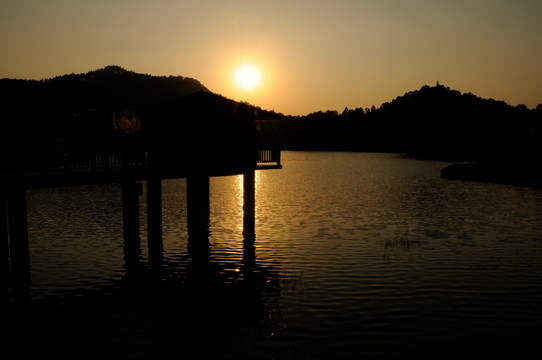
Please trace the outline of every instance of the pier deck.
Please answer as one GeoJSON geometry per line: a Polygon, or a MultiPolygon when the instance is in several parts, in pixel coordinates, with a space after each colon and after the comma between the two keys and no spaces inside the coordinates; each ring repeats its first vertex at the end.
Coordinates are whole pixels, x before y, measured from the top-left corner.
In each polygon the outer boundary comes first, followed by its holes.
{"type": "Polygon", "coordinates": [[[38,147],[26,149],[22,155],[16,153],[5,155],[0,161],[4,166],[0,170],[0,239],[4,271],[3,278],[23,288],[30,283],[30,264],[26,196],[27,189],[52,188],[109,183],[122,183],[122,209],[125,246],[139,242],[139,199],[142,181],[147,185],[147,222],[149,261],[154,261],[162,255],[162,179],[187,178],[187,212],[189,237],[199,238],[198,242],[206,244],[205,235],[209,233],[209,178],[216,176],[243,175],[243,235],[249,243],[255,241],[255,170],[282,169],[279,147],[271,142],[260,140],[256,130],[254,109],[246,104],[241,104],[207,92],[199,92],[142,110],[138,113],[129,112],[113,115],[113,131],[106,132],[102,140],[89,138],[85,132],[71,134],[71,145],[51,153],[38,147]]]}

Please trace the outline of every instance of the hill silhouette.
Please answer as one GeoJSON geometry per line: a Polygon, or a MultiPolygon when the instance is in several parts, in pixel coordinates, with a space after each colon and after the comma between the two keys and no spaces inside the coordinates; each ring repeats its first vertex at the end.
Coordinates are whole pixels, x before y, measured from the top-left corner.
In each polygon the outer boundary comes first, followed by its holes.
{"type": "Polygon", "coordinates": [[[264,131],[279,139],[286,149],[400,152],[417,157],[448,160],[482,160],[511,158],[540,155],[542,130],[542,104],[535,109],[529,109],[524,105],[512,106],[502,101],[481,98],[471,93],[462,93],[437,83],[436,86],[424,86],[417,90],[409,92],[383,104],[379,107],[350,109],[346,108],[342,113],[335,111],[320,111],[303,116],[284,116],[279,120],[271,120],[264,123],[264,131]]]}
{"type": "Polygon", "coordinates": [[[39,101],[36,97],[42,97],[42,102],[48,101],[51,106],[62,106],[71,110],[77,110],[90,107],[116,107],[121,106],[134,107],[162,101],[181,96],[201,90],[208,90],[200,82],[194,79],[180,76],[155,76],[133,72],[118,66],[111,65],[100,69],[81,74],[70,74],[42,80],[32,80],[0,79],[0,89],[3,100],[7,98],[17,101],[26,101],[30,100],[39,101]]]}
{"type": "MultiPolygon", "coordinates": [[[[471,93],[462,93],[437,83],[434,87],[426,85],[383,104],[379,107],[348,109],[341,111],[320,111],[302,116],[289,116],[250,105],[263,120],[257,121],[257,131],[260,141],[279,142],[283,148],[293,150],[372,151],[405,153],[411,156],[445,160],[521,161],[532,162],[542,157],[542,104],[535,109],[529,109],[524,105],[512,106],[502,101],[481,98],[471,93]]],[[[189,94],[208,89],[197,80],[179,76],[160,77],[136,73],[117,66],[109,66],[82,74],[71,74],[43,80],[0,79],[1,116],[0,120],[2,160],[5,169],[34,168],[58,149],[59,143],[69,148],[88,149],[122,143],[127,135],[116,132],[111,116],[120,112],[129,121],[131,112],[189,94]]]]}
{"type": "Polygon", "coordinates": [[[4,169],[33,168],[43,163],[43,157],[51,156],[59,145],[69,147],[89,148],[119,140],[112,126],[112,113],[124,109],[136,110],[147,105],[158,103],[202,90],[208,89],[195,79],[178,76],[153,76],[126,70],[118,66],[107,67],[82,74],[70,74],[42,80],[0,79],[0,98],[2,102],[0,113],[0,121],[2,161],[4,169]]]}

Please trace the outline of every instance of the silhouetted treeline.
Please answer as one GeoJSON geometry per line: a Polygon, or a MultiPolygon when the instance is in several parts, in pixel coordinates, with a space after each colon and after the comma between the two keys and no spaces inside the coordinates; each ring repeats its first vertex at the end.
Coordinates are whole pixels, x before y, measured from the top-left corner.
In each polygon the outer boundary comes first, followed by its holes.
{"type": "Polygon", "coordinates": [[[0,149],[2,153],[0,159],[4,170],[42,166],[45,159],[55,158],[65,148],[86,150],[109,146],[113,143],[121,143],[127,139],[113,129],[112,122],[112,113],[124,109],[136,110],[142,107],[206,89],[198,80],[178,76],[160,77],[132,72],[117,66],[108,66],[101,69],[82,74],[71,74],[43,80],[26,80],[0,79],[0,149]]]}
{"type": "MultiPolygon", "coordinates": [[[[523,105],[511,106],[502,101],[481,98],[469,93],[463,93],[438,84],[404,94],[378,107],[349,109],[341,111],[320,111],[303,116],[288,116],[251,105],[257,118],[256,133],[260,142],[280,143],[284,149],[399,152],[419,157],[452,160],[476,160],[532,158],[542,155],[542,104],[531,110],[523,105]]],[[[63,149],[91,151],[129,145],[138,135],[127,135],[115,130],[113,115],[122,109],[137,110],[206,89],[201,83],[194,79],[177,76],[159,77],[136,73],[117,66],[109,66],[86,74],[72,74],[39,81],[0,79],[0,159],[4,171],[19,168],[37,168],[58,155],[63,149]]]]}
{"type": "Polygon", "coordinates": [[[434,86],[424,86],[418,90],[407,93],[383,104],[379,107],[350,109],[346,108],[340,113],[336,111],[321,111],[302,116],[284,116],[278,120],[268,120],[262,123],[262,132],[277,139],[288,149],[401,152],[418,157],[452,160],[477,160],[500,159],[508,157],[541,155],[542,133],[542,104],[535,109],[528,109],[525,105],[511,106],[502,101],[481,98],[469,93],[463,93],[438,84],[434,86]]]}

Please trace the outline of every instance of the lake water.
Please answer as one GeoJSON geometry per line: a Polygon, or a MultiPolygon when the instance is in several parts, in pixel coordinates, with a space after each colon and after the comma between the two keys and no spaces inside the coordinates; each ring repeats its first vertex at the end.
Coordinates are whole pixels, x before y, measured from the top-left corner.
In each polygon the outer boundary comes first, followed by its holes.
{"type": "Polygon", "coordinates": [[[539,348],[542,332],[542,189],[440,179],[440,170],[449,163],[408,159],[392,154],[366,153],[283,152],[283,169],[256,172],[256,247],[244,246],[242,231],[242,176],[211,178],[211,220],[208,257],[198,258],[189,253],[186,220],[186,180],[163,181],[163,258],[157,269],[149,266],[146,237],[145,190],[141,197],[141,253],[134,268],[127,272],[123,245],[120,185],[109,185],[28,191],[28,213],[32,276],[29,296],[33,314],[20,322],[32,324],[32,331],[22,325],[17,334],[43,339],[40,346],[53,352],[69,349],[84,354],[161,358],[169,355],[237,359],[299,359],[461,355],[474,354],[518,354],[539,348]]]}

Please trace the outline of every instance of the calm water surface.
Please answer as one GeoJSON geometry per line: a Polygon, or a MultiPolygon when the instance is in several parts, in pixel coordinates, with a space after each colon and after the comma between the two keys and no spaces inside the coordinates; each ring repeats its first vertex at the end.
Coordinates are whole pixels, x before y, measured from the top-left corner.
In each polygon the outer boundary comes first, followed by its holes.
{"type": "Polygon", "coordinates": [[[173,352],[180,357],[192,354],[224,358],[304,359],[420,355],[499,354],[537,348],[542,332],[542,191],[530,188],[440,179],[440,169],[448,163],[407,159],[396,155],[368,153],[283,152],[283,170],[258,171],[256,175],[256,248],[245,247],[242,234],[242,176],[211,178],[211,221],[208,257],[196,258],[187,250],[189,241],[186,226],[186,184],[184,180],[163,181],[164,251],[159,269],[150,268],[146,240],[145,191],[141,198],[141,252],[134,270],[127,273],[122,232],[120,185],[110,185],[33,191],[28,193],[29,229],[32,270],[31,303],[44,310],[37,319],[44,319],[34,332],[49,332],[47,323],[61,317],[76,351],[147,356],[157,358],[173,352]]]}

